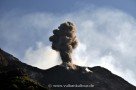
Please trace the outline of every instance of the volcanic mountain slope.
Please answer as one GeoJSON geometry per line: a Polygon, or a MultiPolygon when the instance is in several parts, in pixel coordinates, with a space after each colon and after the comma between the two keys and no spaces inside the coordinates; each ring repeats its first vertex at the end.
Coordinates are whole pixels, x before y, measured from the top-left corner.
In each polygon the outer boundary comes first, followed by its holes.
{"type": "Polygon", "coordinates": [[[0,49],[0,90],[8,90],[12,89],[16,90],[136,90],[136,87],[130,84],[119,76],[113,74],[108,70],[99,66],[93,67],[83,67],[75,65],[74,64],[75,69],[71,68],[69,64],[65,63],[58,65],[47,70],[38,69],[38,68],[23,63],[13,56],[0,49]]]}

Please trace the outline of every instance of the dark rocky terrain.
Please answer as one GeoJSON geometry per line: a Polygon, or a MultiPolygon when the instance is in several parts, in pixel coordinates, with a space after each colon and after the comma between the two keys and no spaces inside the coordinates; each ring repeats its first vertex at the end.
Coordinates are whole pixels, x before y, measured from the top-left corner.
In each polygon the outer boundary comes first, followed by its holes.
{"type": "Polygon", "coordinates": [[[99,66],[93,67],[83,67],[75,65],[73,66],[76,68],[72,69],[68,64],[65,63],[65,64],[58,65],[47,70],[43,70],[36,67],[31,66],[24,63],[18,60],[18,59],[11,55],[0,49],[0,90],[136,90],[136,87],[130,84],[122,78],[114,74],[113,74],[108,70],[104,68],[99,66]]]}

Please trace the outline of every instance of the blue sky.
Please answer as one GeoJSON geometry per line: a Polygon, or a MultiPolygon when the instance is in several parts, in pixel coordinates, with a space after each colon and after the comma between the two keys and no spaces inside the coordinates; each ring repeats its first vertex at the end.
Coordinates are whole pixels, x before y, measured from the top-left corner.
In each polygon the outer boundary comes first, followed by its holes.
{"type": "MultiPolygon", "coordinates": [[[[100,1],[96,0],[73,0],[75,1],[71,0],[67,1],[68,0],[39,0],[41,1],[33,0],[1,0],[0,3],[0,19],[1,19],[6,15],[10,13],[11,15],[11,17],[16,15],[17,16],[21,16],[30,13],[40,13],[44,12],[56,15],[59,17],[59,16],[68,14],[74,12],[80,11],[86,9],[88,9],[88,11],[91,7],[91,10],[95,10],[97,8],[112,8],[120,10],[128,14],[129,14],[135,18],[136,16],[136,11],[135,13],[136,5],[136,1],[134,0],[98,0],[100,1]],[[13,12],[15,13],[12,13],[13,12]]],[[[25,52],[22,50],[18,49],[19,53],[23,54],[25,52]]],[[[2,43],[1,47],[5,46],[6,42],[5,42],[2,40],[0,40],[4,42],[5,43],[2,43]]],[[[17,55],[20,57],[23,55],[17,55]]],[[[0,38],[1,39],[3,39],[4,38],[0,38]]],[[[22,48],[24,49],[26,47],[22,48]]]]}
{"type": "Polygon", "coordinates": [[[135,71],[136,57],[135,53],[136,49],[136,45],[135,41],[136,35],[136,0],[0,0],[0,14],[0,47],[10,53],[19,58],[23,62],[44,69],[46,69],[61,63],[60,57],[59,57],[58,53],[54,51],[50,48],[51,44],[48,39],[49,36],[52,35],[52,30],[58,27],[62,23],[66,21],[71,21],[75,23],[77,27],[77,33],[79,40],[79,45],[73,54],[73,63],[84,66],[101,66],[106,68],[110,70],[114,73],[122,77],[134,85],[136,85],[136,69],[135,71]]]}
{"type": "Polygon", "coordinates": [[[39,0],[41,1],[33,0],[11,0],[13,1],[9,0],[1,0],[0,3],[0,12],[4,13],[5,12],[13,10],[16,10],[22,12],[46,12],[44,11],[48,12],[61,14],[62,13],[67,13],[79,10],[87,7],[101,7],[116,8],[121,10],[134,16],[136,16],[135,7],[136,9],[136,1],[134,0],[73,0],[75,1],[71,0],[58,0],[60,1],[56,0],[39,0]]]}

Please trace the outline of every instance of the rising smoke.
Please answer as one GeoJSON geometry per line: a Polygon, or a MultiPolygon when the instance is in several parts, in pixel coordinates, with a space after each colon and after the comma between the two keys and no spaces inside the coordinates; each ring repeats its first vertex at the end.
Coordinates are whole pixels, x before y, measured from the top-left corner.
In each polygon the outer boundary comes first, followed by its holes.
{"type": "Polygon", "coordinates": [[[76,35],[76,27],[73,23],[69,22],[64,22],[66,23],[62,23],[58,28],[58,29],[53,30],[53,34],[55,34],[48,39],[52,42],[52,49],[53,49],[59,52],[62,60],[64,62],[71,62],[72,60],[71,54],[72,54],[73,49],[74,49],[76,48],[78,43],[76,35]]]}

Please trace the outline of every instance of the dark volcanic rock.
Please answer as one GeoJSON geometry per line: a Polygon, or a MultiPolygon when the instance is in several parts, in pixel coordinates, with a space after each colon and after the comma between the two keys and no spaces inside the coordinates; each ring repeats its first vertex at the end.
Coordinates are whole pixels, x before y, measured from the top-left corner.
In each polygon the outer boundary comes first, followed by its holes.
{"type": "Polygon", "coordinates": [[[32,66],[23,63],[13,56],[0,49],[0,83],[2,83],[0,86],[0,90],[14,89],[25,90],[23,89],[38,90],[47,90],[47,88],[50,90],[136,90],[136,87],[130,84],[126,81],[120,77],[111,73],[110,71],[104,68],[99,66],[93,67],[83,67],[75,65],[76,68],[74,69],[68,67],[68,65],[64,64],[58,65],[47,70],[42,70],[32,66]]]}

